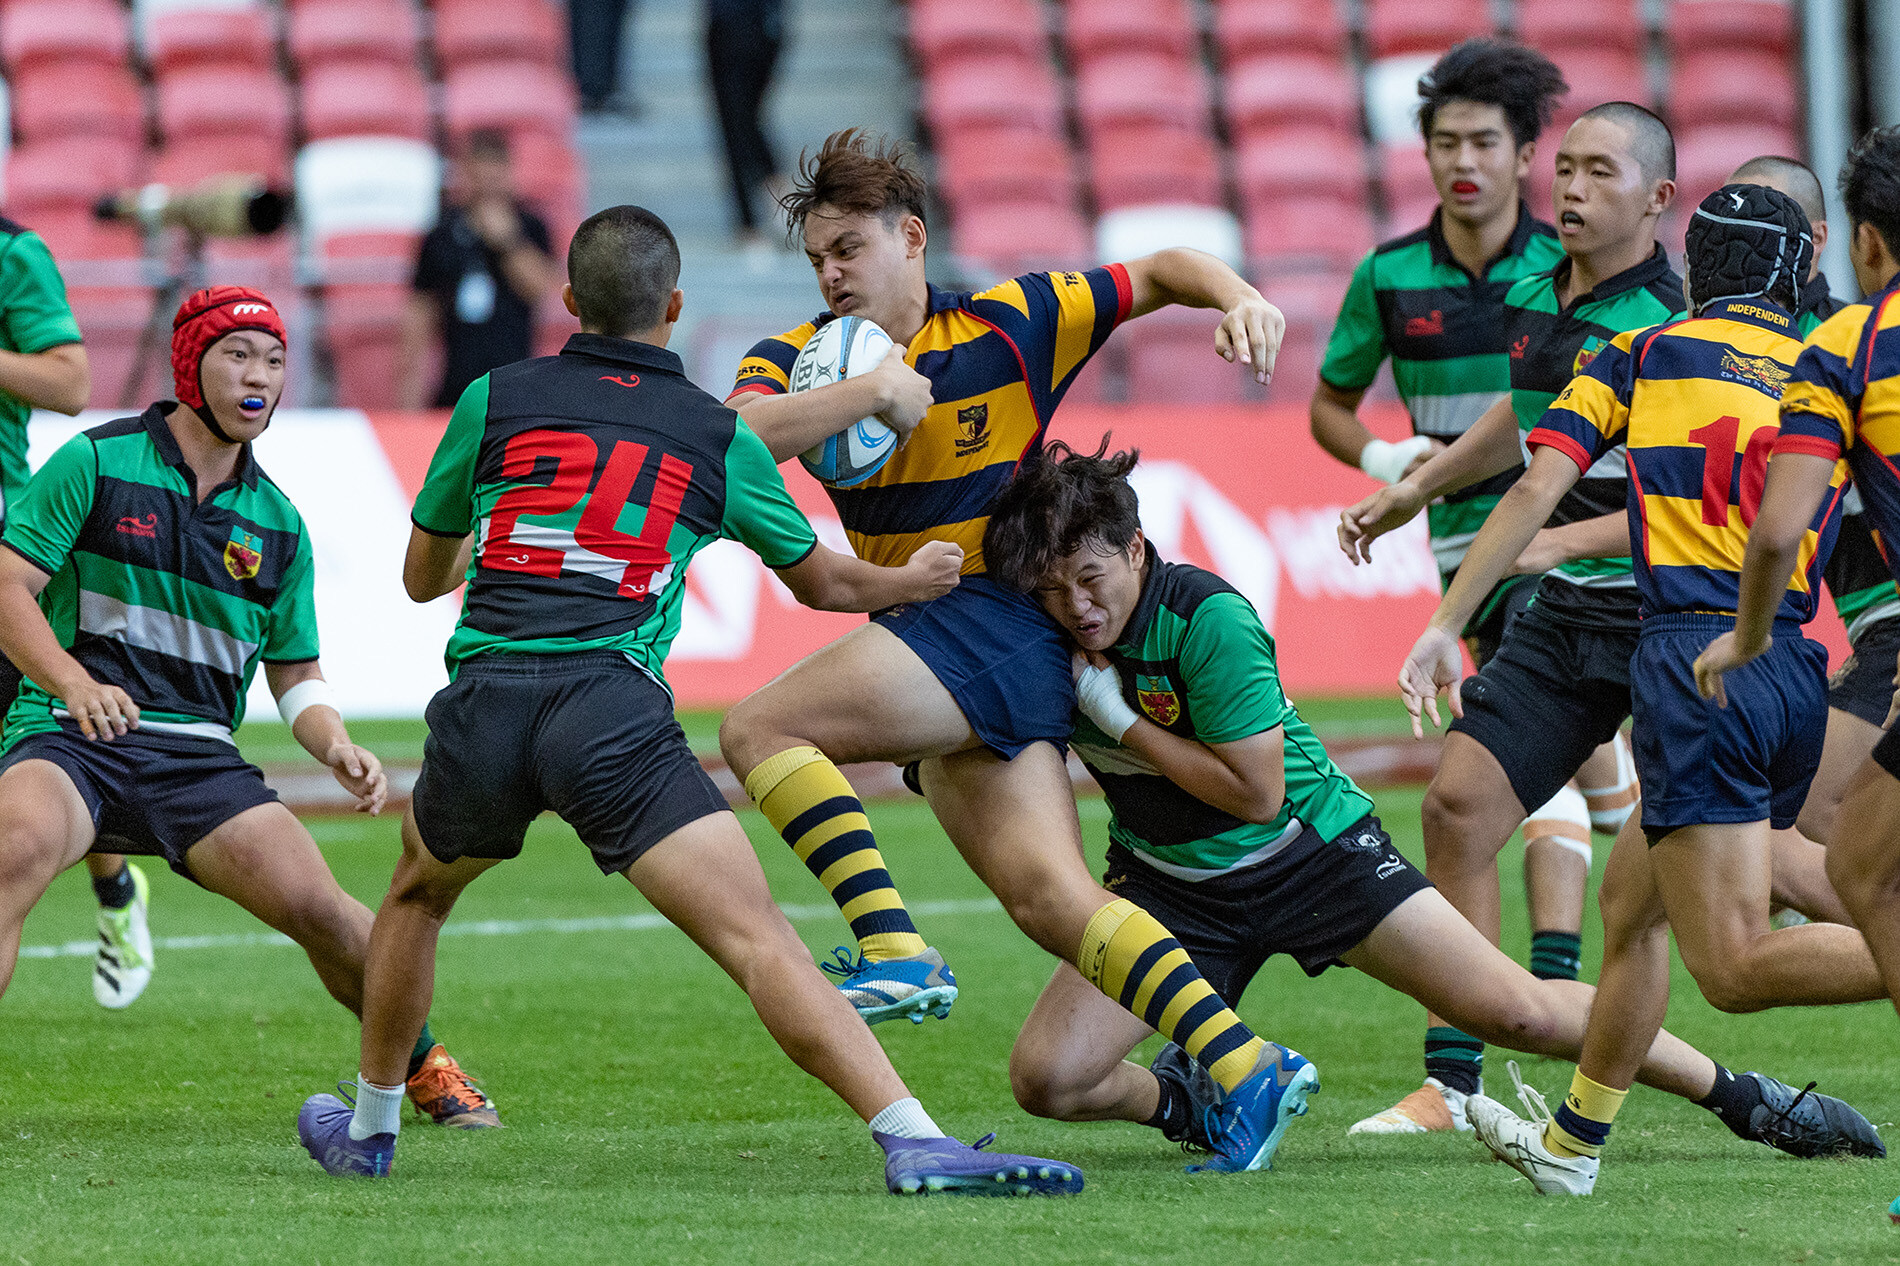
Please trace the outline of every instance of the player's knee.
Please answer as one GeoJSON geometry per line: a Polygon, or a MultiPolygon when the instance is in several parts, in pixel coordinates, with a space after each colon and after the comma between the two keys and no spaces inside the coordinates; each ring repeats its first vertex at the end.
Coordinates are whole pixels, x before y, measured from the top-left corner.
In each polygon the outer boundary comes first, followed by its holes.
{"type": "Polygon", "coordinates": [[[1012,1092],[1018,1105],[1031,1115],[1047,1119],[1062,1120],[1070,1119],[1079,1103],[1081,1088],[1073,1084],[1073,1079],[1063,1076],[1058,1066],[1038,1050],[1019,1047],[1012,1052],[1009,1071],[1012,1092]]]}
{"type": "Polygon", "coordinates": [[[1695,973],[1698,986],[1706,1001],[1719,1011],[1730,1014],[1744,1014],[1762,1010],[1766,1005],[1752,985],[1746,964],[1727,961],[1718,961],[1701,965],[1701,970],[1695,973]]]}
{"type": "Polygon", "coordinates": [[[1473,860],[1473,844],[1483,809],[1475,797],[1452,782],[1434,780],[1427,792],[1422,808],[1422,821],[1428,865],[1435,870],[1463,867],[1473,860]]]}
{"type": "Polygon", "coordinates": [[[45,823],[25,814],[13,813],[0,820],[0,888],[46,881],[59,863],[59,841],[45,823]]]}

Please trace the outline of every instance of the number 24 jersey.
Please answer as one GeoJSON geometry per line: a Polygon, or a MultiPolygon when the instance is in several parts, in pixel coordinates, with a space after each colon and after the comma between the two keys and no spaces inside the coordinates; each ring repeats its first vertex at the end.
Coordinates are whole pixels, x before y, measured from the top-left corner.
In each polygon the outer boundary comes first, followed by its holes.
{"type": "Polygon", "coordinates": [[[701,548],[721,537],[739,540],[775,570],[801,563],[817,545],[813,530],[788,493],[768,448],[732,411],[688,381],[677,356],[659,347],[601,335],[577,334],[557,356],[516,362],[474,381],[458,402],[414,506],[413,523],[425,533],[456,537],[477,533],[463,609],[446,651],[450,671],[477,654],[556,654],[618,649],[659,682],[665,657],[679,626],[687,564],[701,548]]]}

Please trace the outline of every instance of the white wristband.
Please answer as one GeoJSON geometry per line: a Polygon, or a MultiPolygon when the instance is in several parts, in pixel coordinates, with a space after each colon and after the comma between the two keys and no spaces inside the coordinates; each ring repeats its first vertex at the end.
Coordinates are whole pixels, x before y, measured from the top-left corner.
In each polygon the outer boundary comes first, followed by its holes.
{"type": "Polygon", "coordinates": [[[1362,471],[1388,485],[1397,483],[1404,478],[1407,467],[1419,456],[1430,450],[1432,440],[1429,436],[1415,435],[1403,441],[1395,443],[1375,438],[1369,441],[1362,450],[1359,465],[1362,471]]]}
{"type": "Polygon", "coordinates": [[[1083,714],[1109,737],[1118,741],[1137,720],[1138,715],[1122,696],[1120,680],[1114,668],[1085,667],[1076,683],[1078,705],[1083,714]]]}
{"type": "Polygon", "coordinates": [[[298,683],[286,691],[277,701],[280,715],[286,724],[293,727],[298,717],[308,708],[315,705],[326,705],[340,712],[335,691],[328,682],[320,678],[312,678],[298,683]]]}

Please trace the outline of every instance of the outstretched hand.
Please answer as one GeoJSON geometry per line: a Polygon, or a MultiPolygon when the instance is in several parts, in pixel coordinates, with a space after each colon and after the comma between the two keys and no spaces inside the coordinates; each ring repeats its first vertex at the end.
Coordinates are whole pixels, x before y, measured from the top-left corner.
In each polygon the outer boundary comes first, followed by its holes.
{"type": "Polygon", "coordinates": [[[1443,728],[1436,698],[1441,690],[1448,690],[1450,708],[1453,718],[1463,717],[1461,692],[1463,661],[1458,638],[1433,624],[1421,634],[1400,670],[1398,682],[1415,738],[1423,738],[1422,713],[1428,714],[1434,728],[1443,728]]]}
{"type": "Polygon", "coordinates": [[[1341,549],[1355,565],[1371,562],[1371,544],[1377,538],[1402,526],[1416,516],[1423,507],[1424,499],[1412,484],[1400,482],[1381,489],[1342,511],[1337,535],[1341,549]]]}
{"type": "Polygon", "coordinates": [[[1285,331],[1285,318],[1278,308],[1263,298],[1256,296],[1241,300],[1225,312],[1215,337],[1216,350],[1227,362],[1250,365],[1256,382],[1265,386],[1270,380],[1285,331]]]}

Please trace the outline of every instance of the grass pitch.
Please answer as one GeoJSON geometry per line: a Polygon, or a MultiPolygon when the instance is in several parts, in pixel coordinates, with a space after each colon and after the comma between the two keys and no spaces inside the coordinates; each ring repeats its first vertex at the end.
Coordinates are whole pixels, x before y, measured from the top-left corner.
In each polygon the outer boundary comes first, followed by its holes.
{"type": "MultiPolygon", "coordinates": [[[[299,951],[270,943],[247,915],[151,864],[154,934],[199,942],[163,947],[151,989],[129,1012],[105,1013],[91,1001],[86,956],[24,957],[0,1010],[0,1262],[467,1261],[1336,1262],[1900,1262],[1900,1233],[1883,1214],[1900,1185],[1895,1162],[1800,1162],[1736,1140],[1708,1113],[1645,1089],[1631,1095],[1594,1199],[1540,1199],[1469,1137],[1347,1138],[1346,1126],[1418,1085],[1422,1009],[1347,969],[1310,981],[1284,959],[1268,966],[1240,1010],[1250,1023],[1315,1059],[1325,1084],[1266,1174],[1187,1178],[1181,1155],[1151,1131],[1128,1125],[1071,1126],[1030,1119],[1009,1099],[1009,1043],[1053,965],[993,908],[917,800],[871,806],[889,863],[964,988],[950,1020],[877,1029],[899,1069],[944,1126],[968,1141],[994,1128],[1004,1149],[1064,1157],[1083,1167],[1089,1187],[1075,1200],[896,1199],[883,1192],[879,1153],[849,1111],[779,1055],[737,990],[619,879],[603,879],[565,826],[543,818],[523,855],[468,891],[442,944],[434,1022],[439,1035],[495,1096],[509,1129],[470,1135],[409,1123],[391,1181],[338,1181],[323,1174],[294,1140],[297,1105],[355,1070],[355,1023],[325,995],[299,951]]],[[[1847,1097],[1885,1127],[1900,1108],[1895,1015],[1883,1005],[1733,1018],[1714,1013],[1679,970],[1670,1026],[1736,1070],[1758,1068],[1847,1097]]],[[[397,822],[330,818],[311,825],[344,886],[374,907],[397,854],[397,822]]],[[[818,887],[756,814],[743,815],[776,891],[816,953],[847,937],[818,887]]],[[[25,926],[29,948],[86,940],[94,910],[82,868],[62,876],[25,926]]],[[[1419,857],[1417,790],[1381,794],[1384,821],[1410,856],[1419,857]]],[[[1514,858],[1506,854],[1506,946],[1522,956],[1529,944],[1514,858]]],[[[361,727],[393,759],[420,753],[417,726],[361,727]]],[[[1568,1085],[1569,1065],[1524,1060],[1527,1076],[1554,1098],[1568,1085]]],[[[247,745],[257,758],[283,759],[282,727],[258,727],[247,745]]],[[[1371,710],[1342,708],[1329,721],[1358,733],[1382,724],[1371,710]]],[[[1082,809],[1098,857],[1106,811],[1096,800],[1082,809]]],[[[1599,939],[1592,910],[1585,947],[1593,970],[1599,939]]],[[[1509,1086],[1495,1047],[1492,1086],[1509,1086]]]]}

